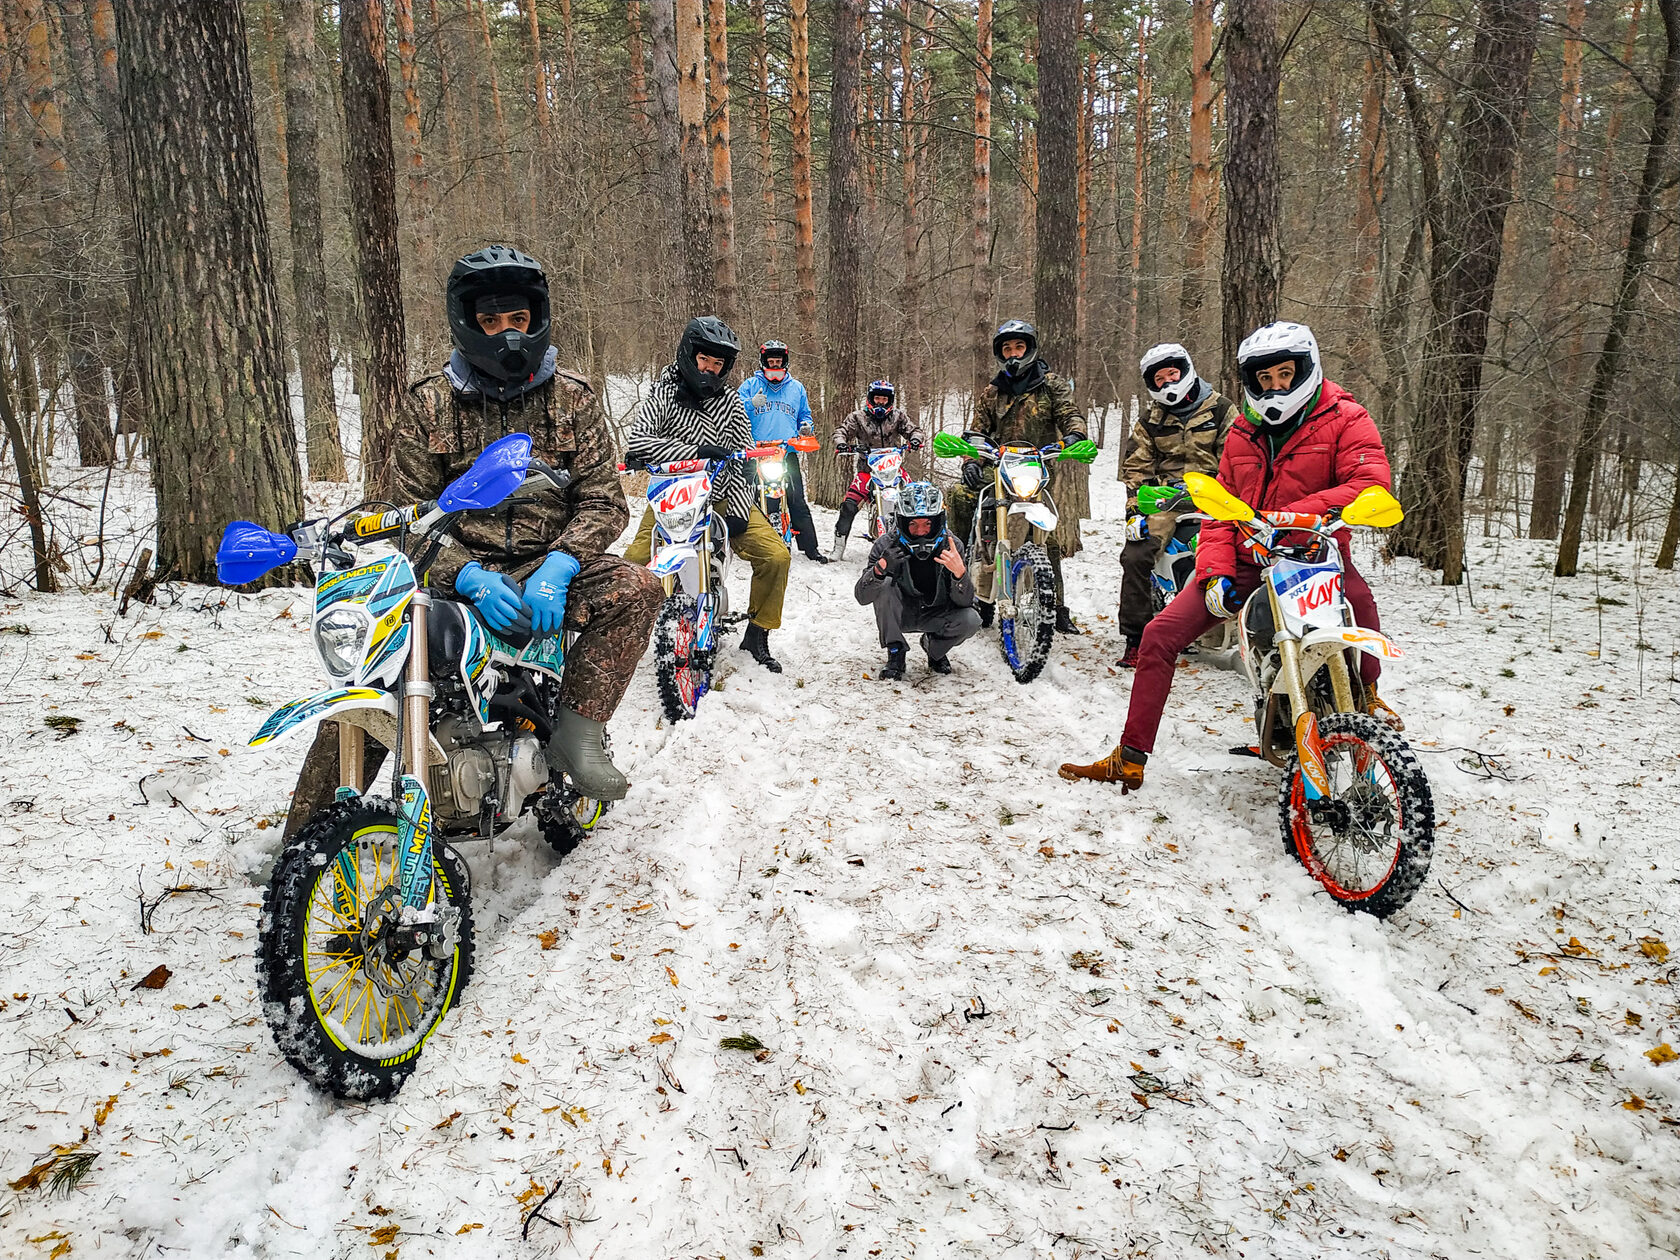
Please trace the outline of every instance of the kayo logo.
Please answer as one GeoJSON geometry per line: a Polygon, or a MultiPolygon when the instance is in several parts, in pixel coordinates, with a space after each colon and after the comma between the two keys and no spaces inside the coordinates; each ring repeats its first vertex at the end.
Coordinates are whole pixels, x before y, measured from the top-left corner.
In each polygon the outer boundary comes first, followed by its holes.
{"type": "Polygon", "coordinates": [[[1342,578],[1339,573],[1331,573],[1314,578],[1306,587],[1295,595],[1297,616],[1304,617],[1310,613],[1329,604],[1341,594],[1342,578]]]}
{"type": "Polygon", "coordinates": [[[693,502],[695,497],[695,482],[689,481],[674,486],[659,496],[654,505],[656,511],[662,513],[669,512],[687,506],[693,502]]]}

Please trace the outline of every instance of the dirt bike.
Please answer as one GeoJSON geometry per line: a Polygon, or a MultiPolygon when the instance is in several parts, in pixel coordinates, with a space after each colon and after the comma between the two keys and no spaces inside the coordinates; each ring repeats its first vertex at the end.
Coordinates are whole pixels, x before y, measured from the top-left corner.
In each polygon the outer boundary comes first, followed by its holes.
{"type": "Polygon", "coordinates": [[[744,459],[768,461],[782,455],[779,445],[760,445],[713,460],[699,458],[659,464],[626,464],[651,473],[646,495],[655,519],[648,566],[663,581],[666,597],[653,629],[656,680],[666,718],[672,722],[692,718],[711,685],[717,647],[724,630],[745,620],[745,614],[730,614],[725,573],[727,529],[722,518],[710,509],[715,478],[730,461],[744,459]]]}
{"type": "Polygon", "coordinates": [[[1421,764],[1402,736],[1365,711],[1362,683],[1349,658],[1359,651],[1394,660],[1403,654],[1383,634],[1358,626],[1344,596],[1342,556],[1334,535],[1348,526],[1391,527],[1403,519],[1400,505],[1381,487],[1366,487],[1346,508],[1323,515],[1281,512],[1257,513],[1212,478],[1187,471],[1185,484],[1197,507],[1212,519],[1233,523],[1264,578],[1238,614],[1243,666],[1253,687],[1259,754],[1285,771],[1278,802],[1283,844],[1338,903],[1384,918],[1406,905],[1430,867],[1434,821],[1432,794],[1421,764]]]}
{"type": "Polygon", "coordinates": [[[817,451],[821,445],[814,436],[802,435],[787,440],[767,440],[759,447],[772,452],[757,459],[756,472],[758,506],[791,553],[796,544],[792,519],[787,507],[787,495],[789,479],[787,468],[787,451],[809,453],[817,451]]]}
{"type": "MultiPolygon", "coordinates": [[[[1193,511],[1193,500],[1182,484],[1164,486],[1144,485],[1137,490],[1137,511],[1147,517],[1162,512],[1178,513],[1172,535],[1164,539],[1157,552],[1151,576],[1151,617],[1160,613],[1184,588],[1195,585],[1195,555],[1203,514],[1193,511]]],[[[1236,668],[1239,650],[1234,623],[1227,622],[1198,638],[1196,646],[1206,651],[1208,660],[1221,668],[1236,668]]]]}
{"type": "Polygon", "coordinates": [[[298,559],[317,567],[312,639],[333,688],[280,706],[248,741],[258,747],[314,730],[323,719],[338,723],[340,782],[334,802],[310,818],[278,858],[263,899],[256,957],[265,1016],[280,1052],[313,1084],[341,1098],[368,1100],[392,1096],[412,1073],[421,1050],[471,978],[474,945],[469,870],[451,842],[494,837],[532,809],[550,843],[565,853],[600,816],[600,802],[588,801],[550,771],[543,752],[556,712],[565,653],[559,638],[492,632],[469,604],[427,588],[426,578],[450,528],[463,513],[493,508],[527,486],[541,494],[564,489],[571,477],[530,458],[531,438],[517,433],[496,441],[434,501],[366,513],[365,502],[335,517],[304,521],[279,534],[242,520],[228,525],[217,552],[219,579],[239,586],[298,559]],[[364,733],[392,752],[389,798],[365,784],[364,733]],[[358,545],[395,539],[398,552],[358,558],[358,545]]]}
{"type": "MultiPolygon", "coordinates": [[[[870,448],[837,445],[835,455],[860,455],[864,457],[870,482],[865,502],[865,522],[866,536],[871,543],[885,532],[886,524],[894,515],[897,489],[910,480],[903,466],[909,448],[905,446],[870,448]]],[[[838,560],[843,558],[848,537],[843,535],[839,538],[833,559],[838,560]]]]}
{"type": "Polygon", "coordinates": [[[943,432],[934,437],[934,453],[941,457],[970,459],[993,466],[993,484],[979,491],[967,553],[974,558],[978,599],[995,605],[995,622],[1003,655],[1017,681],[1024,684],[1036,679],[1046,664],[1055,629],[1057,603],[1052,566],[1044,543],[1058,523],[1058,512],[1048,489],[1047,461],[1072,460],[1089,464],[1098,454],[1095,444],[1086,439],[1069,447],[1057,442],[1043,447],[1010,443],[998,448],[983,439],[971,441],[943,432]],[[1011,516],[1023,516],[1023,528],[1011,529],[1011,516]],[[988,542],[987,513],[995,517],[988,542]],[[993,553],[989,562],[984,558],[989,547],[993,553]]]}

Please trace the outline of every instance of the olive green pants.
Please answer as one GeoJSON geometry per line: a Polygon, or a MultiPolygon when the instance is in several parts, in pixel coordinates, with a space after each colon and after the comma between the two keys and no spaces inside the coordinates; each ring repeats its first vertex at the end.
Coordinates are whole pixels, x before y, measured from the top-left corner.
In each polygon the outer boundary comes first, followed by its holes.
{"type": "MultiPolygon", "coordinates": [[[[730,550],[750,563],[753,574],[749,597],[748,615],[752,624],[766,630],[780,628],[790,565],[790,553],[777,532],[758,508],[754,506],[749,516],[746,529],[730,540],[730,550]]],[[[647,564],[651,558],[652,535],[655,521],[650,507],[645,513],[635,536],[625,552],[625,559],[635,564],[647,564]]]]}

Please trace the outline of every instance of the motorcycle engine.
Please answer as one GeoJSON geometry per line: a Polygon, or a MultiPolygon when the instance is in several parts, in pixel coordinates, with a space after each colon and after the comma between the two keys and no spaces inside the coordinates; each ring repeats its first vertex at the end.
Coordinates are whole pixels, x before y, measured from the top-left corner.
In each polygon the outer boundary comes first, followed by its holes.
{"type": "Polygon", "coordinates": [[[509,737],[500,733],[480,734],[462,717],[446,714],[435,726],[436,736],[447,757],[445,766],[433,767],[431,778],[434,811],[442,819],[477,820],[486,796],[498,796],[498,762],[505,762],[509,737]]]}

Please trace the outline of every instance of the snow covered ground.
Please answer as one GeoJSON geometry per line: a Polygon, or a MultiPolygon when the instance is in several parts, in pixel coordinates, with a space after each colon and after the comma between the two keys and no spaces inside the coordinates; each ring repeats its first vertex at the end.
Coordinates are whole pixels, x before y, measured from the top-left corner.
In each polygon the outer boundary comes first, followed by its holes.
{"type": "MultiPolygon", "coordinates": [[[[468,849],[480,926],[477,976],[395,1102],[351,1107],[314,1094],[275,1053],[252,989],[256,911],[301,746],[242,747],[268,709],[319,686],[302,590],[243,596],[179,587],[119,618],[110,591],[0,600],[0,1174],[0,1256],[1122,1257],[1646,1257],[1680,1251],[1680,1062],[1680,1008],[1670,983],[1680,839],[1680,587],[1635,543],[1592,549],[1584,576],[1554,584],[1545,547],[1476,540],[1473,599],[1359,547],[1392,633],[1410,653],[1385,683],[1432,778],[1440,824],[1432,875],[1408,910],[1386,925],[1336,909],[1280,847],[1274,770],[1225,751],[1248,740],[1248,699],[1236,674],[1183,667],[1142,795],[1057,780],[1058,762],[1100,756],[1118,737],[1128,694],[1110,621],[1121,533],[1110,459],[1093,473],[1098,519],[1068,577],[1085,636],[1058,639],[1051,668],[1029,688],[1012,682],[990,637],[959,650],[954,675],[879,684],[872,618],[851,602],[852,567],[794,563],[778,678],[727,652],[729,673],[695,722],[665,728],[645,668],[612,726],[636,789],[577,853],[558,863],[529,827],[468,849]],[[29,1171],[58,1151],[97,1154],[68,1195],[28,1185],[29,1171]],[[747,1034],[758,1054],[719,1044],[747,1034]]],[[[119,528],[143,517],[144,471],[115,476],[119,528]]]]}

